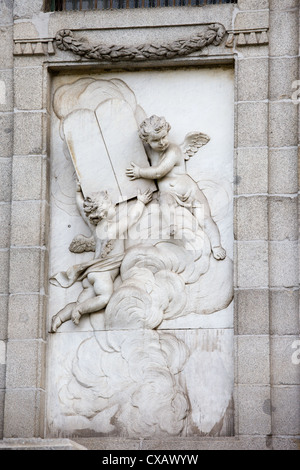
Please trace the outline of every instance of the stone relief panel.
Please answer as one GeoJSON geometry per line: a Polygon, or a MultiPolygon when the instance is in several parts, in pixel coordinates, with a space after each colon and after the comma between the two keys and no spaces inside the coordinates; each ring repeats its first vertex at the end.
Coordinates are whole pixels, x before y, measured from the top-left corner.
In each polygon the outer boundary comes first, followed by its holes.
{"type": "Polygon", "coordinates": [[[232,224],[233,126],[233,72],[229,69],[188,69],[109,73],[90,76],[57,76],[53,81],[52,99],[51,168],[51,237],[49,306],[48,426],[50,434],[83,435],[118,435],[129,437],[212,435],[230,435],[232,431],[233,360],[232,356],[233,320],[233,231],[232,224]]]}

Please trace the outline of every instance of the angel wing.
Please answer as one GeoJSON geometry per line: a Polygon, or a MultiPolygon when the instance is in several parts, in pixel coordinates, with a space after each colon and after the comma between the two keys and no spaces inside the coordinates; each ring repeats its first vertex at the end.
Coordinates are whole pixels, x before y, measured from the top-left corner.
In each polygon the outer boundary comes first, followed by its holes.
{"type": "Polygon", "coordinates": [[[209,142],[210,138],[209,136],[203,133],[197,132],[191,132],[186,135],[184,141],[180,146],[182,150],[184,155],[184,159],[187,161],[203,146],[207,144],[209,142]]]}

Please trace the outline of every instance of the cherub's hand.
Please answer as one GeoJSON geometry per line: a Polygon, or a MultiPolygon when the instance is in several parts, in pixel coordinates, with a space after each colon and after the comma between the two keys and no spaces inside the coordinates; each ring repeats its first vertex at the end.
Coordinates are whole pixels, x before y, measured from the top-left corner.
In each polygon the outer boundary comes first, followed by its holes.
{"type": "Polygon", "coordinates": [[[126,171],[126,176],[128,176],[130,180],[140,179],[140,167],[138,166],[133,162],[131,162],[131,168],[127,168],[126,171]]]}
{"type": "Polygon", "coordinates": [[[152,193],[150,189],[148,188],[144,193],[138,192],[137,199],[146,205],[147,204],[152,200],[152,193]]]}

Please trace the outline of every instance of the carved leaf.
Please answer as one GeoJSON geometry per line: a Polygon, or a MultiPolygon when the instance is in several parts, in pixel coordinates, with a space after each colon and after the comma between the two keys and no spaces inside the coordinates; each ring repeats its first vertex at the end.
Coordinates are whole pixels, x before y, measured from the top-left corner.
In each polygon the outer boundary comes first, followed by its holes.
{"type": "Polygon", "coordinates": [[[177,55],[183,56],[201,50],[202,48],[211,44],[219,45],[225,35],[225,29],[223,25],[217,24],[206,25],[206,29],[186,39],[177,40],[170,43],[164,43],[160,45],[146,44],[141,44],[135,47],[123,45],[118,45],[106,46],[101,44],[96,46],[87,44],[88,50],[81,49],[82,41],[77,41],[74,37],[73,32],[69,30],[61,30],[56,35],[56,43],[58,48],[66,50],[70,50],[74,53],[85,57],[94,59],[115,61],[120,60],[130,60],[141,61],[149,59],[159,60],[165,58],[171,58],[177,55]]]}

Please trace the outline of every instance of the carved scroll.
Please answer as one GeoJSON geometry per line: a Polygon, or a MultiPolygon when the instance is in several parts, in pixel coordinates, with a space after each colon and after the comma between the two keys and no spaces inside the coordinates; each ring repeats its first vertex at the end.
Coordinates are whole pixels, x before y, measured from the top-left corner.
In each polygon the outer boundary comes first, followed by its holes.
{"type": "Polygon", "coordinates": [[[76,39],[73,32],[67,29],[61,30],[56,34],[56,45],[59,49],[72,52],[87,59],[98,60],[104,60],[113,62],[120,61],[139,61],[171,59],[175,57],[182,57],[201,50],[205,47],[211,45],[218,46],[222,41],[225,35],[226,31],[222,24],[216,23],[207,25],[206,24],[205,29],[193,35],[186,39],[181,39],[168,43],[164,43],[160,45],[150,44],[143,44],[135,47],[122,45],[114,45],[108,46],[104,44],[97,45],[93,45],[85,41],[76,39]]]}

